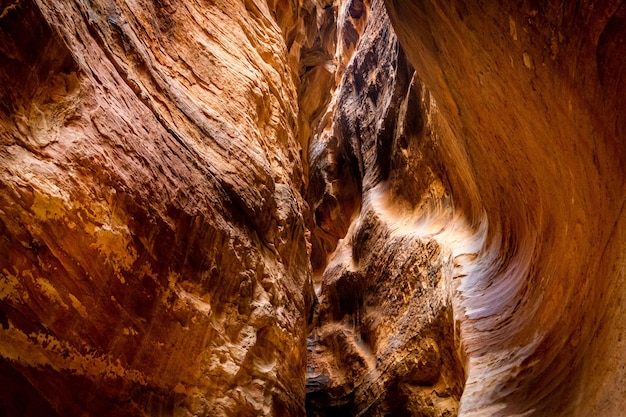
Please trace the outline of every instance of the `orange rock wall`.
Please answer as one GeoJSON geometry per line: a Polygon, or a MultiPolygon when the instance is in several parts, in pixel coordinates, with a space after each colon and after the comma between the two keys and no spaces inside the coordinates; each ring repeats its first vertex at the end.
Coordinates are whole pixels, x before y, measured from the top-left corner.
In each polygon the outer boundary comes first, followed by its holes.
{"type": "Polygon", "coordinates": [[[625,6],[621,1],[571,2],[416,2],[389,0],[386,4],[401,43],[416,71],[433,95],[439,108],[441,123],[449,132],[442,141],[456,211],[473,227],[477,244],[468,256],[459,258],[457,291],[454,300],[467,379],[460,409],[460,415],[547,415],[552,416],[621,415],[624,405],[625,351],[623,318],[626,180],[624,68],[625,6]]]}
{"type": "Polygon", "coordinates": [[[303,215],[303,174],[297,132],[298,65],[292,61],[306,37],[298,4],[279,9],[261,2],[43,1],[29,0],[2,4],[0,39],[0,162],[0,286],[2,387],[19,380],[24,389],[0,394],[9,415],[30,402],[60,415],[304,415],[305,327],[311,298],[310,273],[303,215]],[[292,36],[288,50],[285,34],[292,36]]]}
{"type": "Polygon", "coordinates": [[[624,67],[626,6],[619,0],[580,2],[417,2],[401,0],[235,1],[20,0],[0,4],[0,387],[0,415],[218,416],[301,415],[621,416],[626,396],[626,327],[623,323],[626,288],[626,138],[624,67]]]}
{"type": "MultiPolygon", "coordinates": [[[[312,246],[324,254],[326,262],[323,272],[313,271],[317,299],[312,329],[308,336],[307,413],[320,416],[345,415],[379,416],[392,415],[456,415],[464,379],[462,365],[456,353],[451,296],[451,258],[447,250],[419,224],[431,209],[450,206],[447,180],[440,164],[438,127],[432,123],[431,97],[414,73],[392,30],[382,0],[366,4],[367,14],[360,15],[359,22],[364,28],[342,74],[339,84],[311,143],[308,198],[317,223],[312,235],[328,245],[312,246]]],[[[345,2],[345,16],[349,16],[355,2],[345,2]]]]}

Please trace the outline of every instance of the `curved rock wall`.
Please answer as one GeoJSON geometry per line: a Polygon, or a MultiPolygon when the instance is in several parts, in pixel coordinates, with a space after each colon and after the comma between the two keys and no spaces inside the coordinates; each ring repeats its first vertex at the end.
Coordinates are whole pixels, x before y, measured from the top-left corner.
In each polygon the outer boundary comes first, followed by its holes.
{"type": "Polygon", "coordinates": [[[456,211],[473,230],[464,240],[447,233],[453,251],[458,252],[456,271],[455,316],[460,324],[460,339],[468,378],[459,409],[462,416],[547,415],[551,416],[622,415],[624,403],[625,354],[623,312],[626,236],[626,171],[623,58],[625,5],[622,1],[574,2],[419,2],[387,0],[391,19],[412,64],[437,101],[441,123],[450,133],[442,136],[443,159],[447,166],[456,211]]]}

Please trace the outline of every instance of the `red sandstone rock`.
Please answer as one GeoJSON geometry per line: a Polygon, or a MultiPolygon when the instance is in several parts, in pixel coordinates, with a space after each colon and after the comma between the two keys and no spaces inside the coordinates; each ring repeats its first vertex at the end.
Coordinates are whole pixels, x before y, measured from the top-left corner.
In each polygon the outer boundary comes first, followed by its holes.
{"type": "Polygon", "coordinates": [[[458,322],[467,378],[460,408],[460,416],[504,416],[517,415],[556,416],[623,415],[625,393],[626,355],[623,297],[626,293],[624,259],[626,244],[626,148],[623,141],[626,136],[624,58],[626,7],[622,1],[563,2],[419,2],[388,0],[387,5],[399,39],[417,73],[437,101],[442,142],[442,161],[447,167],[455,209],[474,230],[465,237],[447,233],[456,258],[457,291],[454,298],[455,317],[458,322]]]}
{"type": "Polygon", "coordinates": [[[59,415],[304,415],[305,323],[311,301],[310,277],[301,194],[303,178],[295,127],[297,118],[297,68],[292,65],[283,35],[296,8],[283,11],[286,27],[281,31],[269,6],[258,2],[63,2],[26,0],[3,5],[0,14],[0,102],[0,245],[2,386],[16,387],[1,394],[6,413],[25,408],[27,416],[53,411],[59,415]]]}
{"type": "Polygon", "coordinates": [[[309,335],[309,358],[307,379],[307,411],[313,415],[355,415],[372,416],[395,415],[456,415],[463,384],[463,371],[456,353],[452,315],[449,257],[436,240],[422,232],[418,224],[420,213],[425,217],[429,208],[448,200],[445,173],[438,164],[439,154],[436,127],[427,121],[430,117],[430,97],[416,78],[390,27],[382,2],[374,1],[365,28],[347,65],[331,106],[332,115],[325,126],[322,122],[311,145],[309,201],[322,232],[335,237],[338,242],[317,285],[319,301],[312,331],[309,335]]]}

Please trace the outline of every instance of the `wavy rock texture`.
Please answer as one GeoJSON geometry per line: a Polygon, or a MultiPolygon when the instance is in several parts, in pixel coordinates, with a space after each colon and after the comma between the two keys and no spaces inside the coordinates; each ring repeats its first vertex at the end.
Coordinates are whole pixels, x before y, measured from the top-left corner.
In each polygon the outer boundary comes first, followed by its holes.
{"type": "Polygon", "coordinates": [[[623,415],[626,347],[624,317],[626,228],[626,145],[624,57],[626,4],[620,1],[574,2],[419,2],[387,0],[391,20],[412,64],[438,103],[439,125],[450,133],[442,136],[442,160],[446,165],[456,212],[471,228],[472,233],[445,236],[456,256],[454,310],[459,325],[467,379],[459,414],[466,416],[544,415],[549,416],[623,415]]]}
{"type": "MultiPolygon", "coordinates": [[[[352,52],[335,93],[311,143],[309,201],[318,227],[314,229],[313,254],[328,261],[322,273],[315,273],[315,285],[319,301],[308,343],[307,408],[309,415],[353,415],[372,416],[395,415],[456,415],[463,386],[463,370],[456,354],[452,314],[449,254],[413,220],[417,215],[442,206],[449,200],[445,172],[439,164],[439,140],[431,119],[430,97],[414,74],[392,31],[382,1],[375,1],[355,17],[364,31],[358,34],[356,49],[352,52]]],[[[354,2],[340,3],[339,16],[345,16],[344,27],[355,27],[354,2]]]]}
{"type": "Polygon", "coordinates": [[[1,385],[14,387],[1,393],[3,415],[304,415],[306,317],[312,297],[301,193],[303,176],[296,133],[298,65],[293,61],[306,37],[298,5],[277,7],[260,2],[44,1],[24,0],[1,5],[0,78],[1,82],[0,133],[0,234],[0,323],[1,385]]]}

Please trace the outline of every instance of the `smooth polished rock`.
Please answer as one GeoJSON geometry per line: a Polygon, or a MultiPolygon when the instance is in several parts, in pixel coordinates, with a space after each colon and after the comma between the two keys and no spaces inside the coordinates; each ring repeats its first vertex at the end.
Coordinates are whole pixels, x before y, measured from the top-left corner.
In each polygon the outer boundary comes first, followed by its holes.
{"type": "Polygon", "coordinates": [[[467,379],[460,407],[461,416],[617,416],[624,413],[626,361],[624,317],[626,226],[626,153],[625,80],[623,76],[626,6],[620,1],[564,2],[447,2],[386,0],[394,29],[415,70],[436,100],[442,134],[442,162],[446,165],[456,212],[469,228],[457,227],[462,233],[448,233],[444,240],[456,256],[454,310],[459,327],[467,379]]]}

